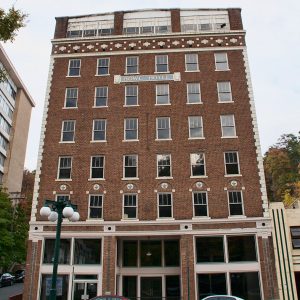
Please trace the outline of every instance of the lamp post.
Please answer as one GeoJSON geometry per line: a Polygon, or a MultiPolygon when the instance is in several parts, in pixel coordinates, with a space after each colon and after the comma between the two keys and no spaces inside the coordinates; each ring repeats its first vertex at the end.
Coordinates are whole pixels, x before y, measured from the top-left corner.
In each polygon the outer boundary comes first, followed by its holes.
{"type": "Polygon", "coordinates": [[[79,220],[80,216],[77,211],[77,205],[73,205],[69,200],[64,197],[57,197],[57,201],[49,200],[45,200],[44,205],[40,210],[40,215],[44,217],[48,217],[48,220],[54,222],[57,220],[56,235],[54,252],[53,265],[53,269],[51,287],[49,296],[49,300],[56,300],[56,296],[57,292],[56,288],[57,278],[58,261],[60,244],[61,226],[63,217],[68,218],[70,221],[75,222],[79,220]]]}

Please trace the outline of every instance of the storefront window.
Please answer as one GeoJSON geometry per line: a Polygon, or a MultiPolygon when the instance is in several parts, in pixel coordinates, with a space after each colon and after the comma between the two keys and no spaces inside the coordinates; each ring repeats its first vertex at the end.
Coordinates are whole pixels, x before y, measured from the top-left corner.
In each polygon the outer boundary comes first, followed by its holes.
{"type": "Polygon", "coordinates": [[[137,241],[124,241],[123,244],[123,266],[126,267],[136,267],[137,265],[137,241]]]}
{"type": "MultiPolygon", "coordinates": [[[[69,279],[68,275],[58,275],[57,279],[56,290],[56,300],[67,300],[68,298],[68,293],[69,279]]],[[[42,275],[41,287],[41,291],[40,300],[46,300],[49,298],[51,286],[52,275],[42,275]]]]}
{"type": "Polygon", "coordinates": [[[253,236],[228,236],[227,238],[228,248],[229,258],[229,262],[246,261],[257,261],[256,256],[255,237],[253,236]]]}
{"type": "Polygon", "coordinates": [[[197,263],[205,263],[220,262],[224,262],[224,252],[223,241],[223,237],[200,237],[196,239],[196,247],[197,263]]]}
{"type": "MultiPolygon", "coordinates": [[[[70,250],[71,240],[69,239],[61,239],[60,241],[60,245],[58,263],[61,264],[70,264],[70,250]]],[[[53,239],[46,239],[44,243],[44,256],[43,263],[48,264],[49,264],[53,263],[55,240],[53,239]]]]}
{"type": "Polygon", "coordinates": [[[141,266],[144,267],[155,267],[162,266],[162,252],[161,241],[141,241],[140,244],[140,258],[141,266]]]}
{"type": "Polygon", "coordinates": [[[164,252],[165,262],[165,266],[179,266],[179,245],[179,241],[177,240],[165,240],[164,243],[164,252]]]}
{"type": "Polygon", "coordinates": [[[211,295],[225,295],[227,294],[226,283],[226,275],[222,273],[217,273],[212,274],[198,274],[198,289],[199,299],[203,299],[204,298],[211,295]]]}
{"type": "Polygon", "coordinates": [[[74,264],[100,264],[101,262],[101,240],[99,239],[75,239],[74,256],[74,264]]]}

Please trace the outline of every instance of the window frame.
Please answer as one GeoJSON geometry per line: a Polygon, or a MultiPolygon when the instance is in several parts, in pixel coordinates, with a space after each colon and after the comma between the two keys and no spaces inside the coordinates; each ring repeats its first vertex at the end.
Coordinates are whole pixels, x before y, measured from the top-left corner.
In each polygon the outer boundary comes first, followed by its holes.
{"type": "Polygon", "coordinates": [[[140,106],[139,105],[139,89],[137,83],[136,85],[128,84],[129,85],[125,85],[125,100],[124,107],[140,106]],[[131,97],[136,96],[136,104],[128,104],[127,101],[127,96],[128,98],[127,92],[127,88],[130,87],[135,87],[136,89],[136,95],[132,95],[128,96],[131,97]]]}
{"type": "Polygon", "coordinates": [[[217,84],[218,101],[218,103],[229,103],[234,102],[233,99],[232,95],[231,82],[229,81],[218,81],[217,84]],[[223,92],[220,91],[220,84],[225,84],[223,83],[228,83],[229,91],[223,92]],[[230,96],[230,100],[221,100],[221,99],[220,95],[223,94],[227,94],[225,95],[229,94],[230,96]]]}
{"type": "Polygon", "coordinates": [[[125,72],[126,76],[128,74],[139,74],[139,56],[127,56],[126,59],[126,63],[125,72]],[[128,59],[130,59],[131,58],[136,58],[136,65],[128,65],[128,59]],[[128,67],[133,67],[131,66],[136,66],[136,72],[128,72],[128,67]]]}
{"type": "Polygon", "coordinates": [[[170,89],[169,84],[163,83],[159,84],[156,84],[155,88],[156,94],[156,101],[155,105],[168,105],[172,104],[170,102],[170,89]],[[167,86],[167,94],[163,94],[158,95],[158,86],[167,86]],[[158,103],[158,97],[161,96],[166,96],[167,95],[168,98],[168,102],[166,103],[158,103]]]}
{"type": "Polygon", "coordinates": [[[65,94],[64,107],[62,108],[67,109],[74,109],[78,108],[78,93],[79,89],[76,87],[66,87],[65,92],[65,94]],[[75,102],[76,105],[74,106],[67,106],[67,103],[68,99],[76,99],[75,102]],[[76,90],[76,97],[68,97],[68,91],[71,90],[76,90]]]}
{"type": "Polygon", "coordinates": [[[196,116],[188,116],[188,123],[189,135],[188,139],[194,140],[195,139],[202,139],[206,138],[204,137],[203,120],[202,116],[198,116],[198,115],[196,116]],[[201,126],[202,127],[191,127],[191,119],[196,117],[199,118],[200,118],[201,126]],[[201,136],[197,137],[192,137],[191,134],[191,129],[195,129],[196,128],[201,128],[201,136]]]}
{"type": "Polygon", "coordinates": [[[216,52],[215,54],[214,52],[215,64],[215,71],[227,71],[231,70],[229,68],[228,56],[227,52],[216,52]],[[226,58],[225,61],[218,61],[217,56],[221,54],[224,54],[226,58]],[[220,67],[220,64],[223,64],[226,63],[226,68],[222,69],[223,68],[218,68],[219,65],[220,67]]]}
{"type": "Polygon", "coordinates": [[[203,103],[201,97],[201,84],[197,82],[188,82],[187,84],[186,82],[186,86],[187,100],[187,104],[193,104],[191,105],[197,104],[201,104],[203,103]],[[198,94],[196,93],[189,93],[189,86],[191,86],[192,85],[198,85],[199,87],[199,92],[198,94]],[[189,95],[195,95],[199,95],[199,102],[190,102],[189,95]]]}
{"type": "Polygon", "coordinates": [[[104,198],[104,194],[100,193],[102,194],[89,194],[88,199],[89,200],[88,203],[88,219],[91,220],[103,220],[103,206],[104,198]],[[101,204],[103,205],[99,206],[95,206],[93,207],[100,208],[101,208],[101,216],[102,217],[96,218],[91,217],[90,212],[91,214],[91,197],[100,197],[100,195],[102,199],[101,200],[101,204]]]}
{"type": "Polygon", "coordinates": [[[80,71],[81,73],[81,59],[77,59],[75,58],[73,59],[69,59],[68,69],[67,76],[68,77],[79,77],[81,76],[80,71]],[[79,67],[71,67],[71,62],[74,61],[79,61],[79,67]],[[74,69],[78,70],[78,74],[76,75],[70,75],[70,71],[73,69],[74,69]]]}
{"type": "MultiPolygon", "coordinates": [[[[72,179],[72,171],[73,161],[73,157],[71,156],[65,155],[67,156],[59,156],[58,158],[58,162],[57,175],[56,180],[65,181],[71,181],[72,179]],[[68,167],[69,170],[70,168],[70,174],[69,178],[62,178],[60,177],[61,163],[61,159],[63,159],[64,158],[70,158],[70,167],[68,167]]],[[[66,169],[67,169],[67,168],[63,168],[66,169]]]]}
{"type": "Polygon", "coordinates": [[[105,156],[103,155],[92,155],[90,159],[90,175],[89,179],[92,180],[105,180],[105,156]],[[103,158],[103,164],[101,168],[101,166],[99,167],[93,167],[93,158],[103,158]],[[93,169],[102,169],[103,176],[101,177],[92,177],[93,171],[93,169]]]}
{"type": "Polygon", "coordinates": [[[124,154],[123,157],[123,176],[122,180],[132,180],[137,179],[135,180],[139,179],[138,174],[138,154],[124,154]],[[128,156],[135,156],[136,164],[135,169],[136,167],[136,176],[134,177],[128,177],[124,176],[126,175],[126,166],[128,169],[128,167],[132,168],[135,166],[127,166],[125,165],[126,161],[126,157],[130,157],[128,156]]]}
{"type": "Polygon", "coordinates": [[[94,105],[93,107],[95,108],[108,107],[108,86],[97,86],[99,87],[95,87],[94,101],[94,105]],[[102,88],[106,90],[106,97],[97,97],[97,91],[98,89],[102,89],[102,88]],[[105,98],[106,103],[104,104],[106,105],[97,105],[97,98],[105,98]]]}
{"type": "MultiPolygon", "coordinates": [[[[92,138],[92,142],[105,142],[107,141],[106,137],[107,125],[107,119],[93,119],[93,123],[92,138]],[[104,139],[102,140],[94,139],[95,129],[95,122],[98,121],[104,121],[105,127],[104,126],[104,139]]],[[[99,132],[101,131],[102,132],[103,130],[98,130],[97,129],[97,133],[99,131],[99,132]]]]}
{"type": "Polygon", "coordinates": [[[185,72],[200,72],[199,63],[199,57],[198,59],[199,54],[195,53],[186,53],[185,56],[185,72]],[[196,63],[187,63],[187,59],[188,55],[194,55],[196,58],[196,63]],[[195,65],[198,67],[194,70],[189,70],[188,67],[190,65],[195,65]]]}
{"type": "Polygon", "coordinates": [[[232,176],[237,176],[241,175],[240,167],[239,156],[238,151],[226,151],[223,153],[224,157],[224,162],[225,172],[225,176],[231,177],[232,176]],[[233,165],[232,164],[234,163],[227,163],[226,160],[226,153],[234,153],[236,154],[237,162],[236,162],[238,169],[238,173],[232,174],[227,173],[227,166],[226,168],[227,164],[233,165]]]}
{"type": "Polygon", "coordinates": [[[138,194],[136,193],[124,193],[122,196],[122,220],[138,220],[138,194]],[[125,217],[125,208],[128,207],[134,207],[135,209],[135,218],[129,218],[127,213],[127,217],[125,217]],[[125,206],[125,196],[135,196],[135,206],[128,206],[130,205],[125,206]]]}
{"type": "Polygon", "coordinates": [[[156,117],[156,140],[159,141],[168,140],[172,140],[171,135],[171,121],[170,117],[156,117]],[[168,127],[166,128],[158,128],[158,120],[160,119],[164,119],[162,118],[167,119],[168,119],[168,127]],[[159,138],[159,130],[165,130],[168,129],[168,138],[159,138]]]}
{"type": "Polygon", "coordinates": [[[157,195],[157,219],[174,219],[173,216],[173,193],[171,192],[158,192],[157,195]],[[170,195],[171,204],[169,205],[163,205],[163,207],[170,207],[171,216],[167,217],[161,217],[160,214],[160,208],[161,206],[159,201],[160,195],[170,195]]]}
{"type": "Polygon", "coordinates": [[[171,154],[156,154],[156,168],[157,172],[156,172],[157,174],[156,178],[159,179],[173,178],[172,171],[172,161],[171,154]],[[169,176],[159,176],[159,156],[169,156],[169,158],[170,164],[168,165],[160,165],[163,166],[169,166],[170,172],[169,176]]]}
{"type": "Polygon", "coordinates": [[[166,54],[161,54],[159,55],[155,55],[155,73],[167,73],[171,72],[169,70],[169,62],[168,55],[166,54]],[[163,63],[158,64],[158,58],[163,56],[166,56],[167,58],[166,63],[162,64],[163,63]],[[166,71],[159,71],[158,68],[159,70],[158,66],[163,66],[161,65],[165,66],[166,64],[166,71]]]}
{"type": "Polygon", "coordinates": [[[138,131],[138,118],[124,118],[124,141],[128,142],[133,141],[137,141],[139,140],[138,131]],[[129,120],[135,120],[136,122],[136,129],[127,129],[127,121],[129,120]],[[126,135],[126,133],[129,131],[136,131],[136,138],[134,139],[128,139],[126,135]]]}
{"type": "Polygon", "coordinates": [[[222,136],[220,137],[225,138],[237,138],[236,131],[235,117],[234,114],[225,114],[227,115],[222,115],[220,116],[221,130],[222,136]],[[232,116],[233,124],[233,126],[224,126],[222,122],[222,117],[226,117],[227,116],[232,116]],[[229,127],[234,129],[234,135],[224,135],[224,131],[223,128],[225,127],[229,127]]]}
{"type": "Polygon", "coordinates": [[[300,249],[300,226],[290,226],[290,234],[292,246],[294,250],[296,250],[300,249]],[[299,244],[299,246],[295,245],[294,242],[295,241],[297,241],[299,244]],[[298,233],[294,233],[293,230],[298,231],[299,231],[299,235],[298,233]]]}
{"type": "Polygon", "coordinates": [[[63,120],[62,123],[61,134],[60,143],[74,143],[75,141],[75,136],[76,124],[76,120],[63,120]],[[67,122],[72,122],[73,124],[73,130],[71,131],[72,130],[68,130],[70,131],[64,130],[64,124],[67,122]],[[73,132],[73,136],[72,140],[64,140],[64,133],[69,133],[72,132],[73,132]]]}
{"type": "Polygon", "coordinates": [[[97,65],[96,76],[108,76],[110,75],[109,71],[110,67],[110,57],[100,57],[102,58],[98,58],[97,61],[97,65]],[[99,62],[102,60],[108,60],[108,64],[107,67],[106,66],[104,67],[103,66],[101,67],[99,64],[99,62]],[[107,72],[108,73],[102,74],[99,73],[100,68],[106,68],[107,68],[107,72]]]}
{"type": "Polygon", "coordinates": [[[245,217],[244,204],[243,194],[242,190],[229,190],[227,191],[228,207],[229,217],[245,217]],[[230,203],[230,193],[239,193],[241,197],[241,202],[239,203],[230,203]],[[235,204],[240,204],[241,206],[242,214],[231,214],[231,206],[229,205],[237,205],[235,204]]]}
{"type": "Polygon", "coordinates": [[[200,152],[196,153],[190,153],[190,169],[191,173],[190,177],[193,178],[202,178],[207,177],[206,172],[206,168],[205,153],[203,152],[200,152]],[[201,165],[199,166],[203,165],[204,173],[204,175],[193,175],[193,165],[201,165]],[[192,155],[199,155],[199,154],[201,155],[202,153],[203,159],[203,164],[192,164],[192,155]]]}
{"type": "Polygon", "coordinates": [[[192,191],[192,197],[193,213],[193,218],[209,218],[209,210],[208,199],[208,195],[207,191],[192,191]],[[205,194],[205,196],[206,204],[195,204],[195,200],[194,195],[197,194],[205,194]],[[205,206],[206,208],[206,215],[204,216],[196,215],[196,208],[195,210],[196,205],[201,206],[205,206]]]}

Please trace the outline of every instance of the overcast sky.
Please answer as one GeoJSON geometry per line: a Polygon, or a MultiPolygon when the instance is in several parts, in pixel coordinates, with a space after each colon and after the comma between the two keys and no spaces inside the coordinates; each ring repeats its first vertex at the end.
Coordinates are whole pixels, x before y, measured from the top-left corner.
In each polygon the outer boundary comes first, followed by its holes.
{"type": "Polygon", "coordinates": [[[36,107],[32,113],[25,166],[31,170],[36,168],[41,123],[46,87],[51,46],[56,16],[68,16],[110,12],[118,10],[125,10],[149,8],[216,8],[241,7],[244,27],[247,32],[246,36],[252,81],[253,85],[261,144],[263,154],[269,146],[275,143],[280,135],[286,133],[297,133],[300,129],[300,87],[299,83],[300,73],[300,0],[294,0],[227,0],[138,0],[112,0],[108,1],[100,0],[1,0],[0,7],[7,9],[15,3],[15,7],[29,14],[27,26],[20,30],[14,43],[7,43],[3,46],[36,103],[36,107]]]}

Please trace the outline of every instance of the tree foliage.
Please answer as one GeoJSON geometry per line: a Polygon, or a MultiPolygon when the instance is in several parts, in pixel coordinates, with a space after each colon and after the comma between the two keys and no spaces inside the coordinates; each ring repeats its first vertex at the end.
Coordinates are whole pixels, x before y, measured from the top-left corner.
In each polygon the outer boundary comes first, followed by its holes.
{"type": "Polygon", "coordinates": [[[292,204],[296,199],[300,199],[300,132],[298,136],[291,134],[285,134],[280,137],[277,143],[269,148],[264,157],[264,167],[265,171],[268,196],[270,201],[283,201],[287,206],[292,204]]]}

